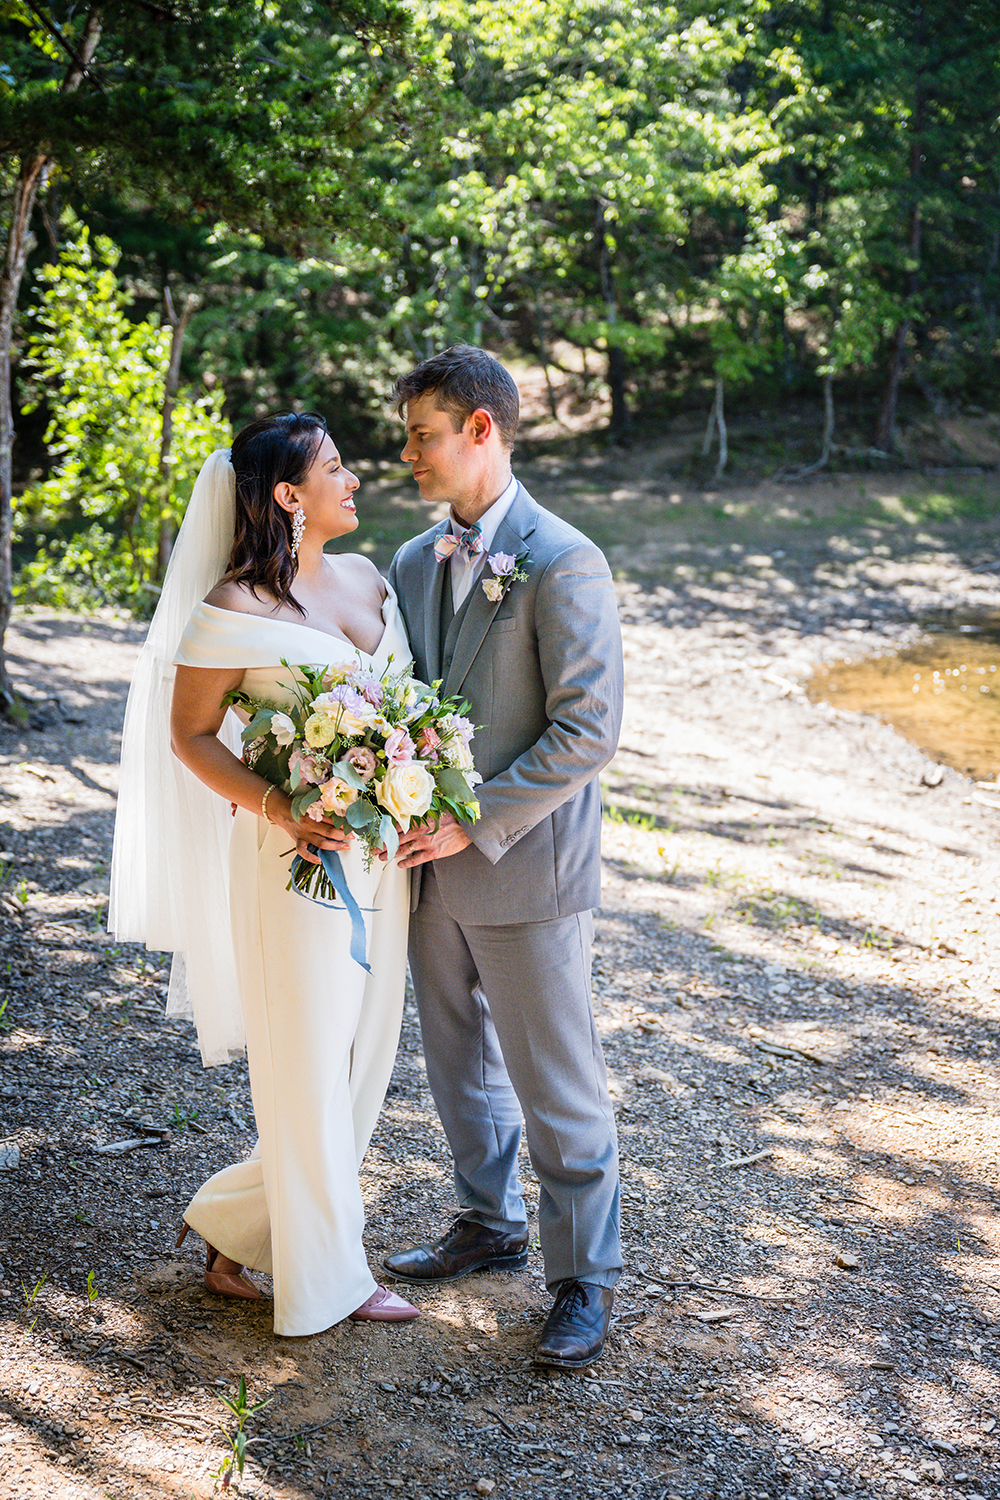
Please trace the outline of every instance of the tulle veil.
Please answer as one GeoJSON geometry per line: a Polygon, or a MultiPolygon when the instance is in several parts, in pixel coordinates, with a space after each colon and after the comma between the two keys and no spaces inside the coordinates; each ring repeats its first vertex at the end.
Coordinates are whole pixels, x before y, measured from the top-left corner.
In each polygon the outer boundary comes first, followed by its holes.
{"type": "MultiPolygon", "coordinates": [[[[127,702],[122,739],[120,779],[113,850],[108,928],[115,937],[173,953],[166,1014],[193,1017],[205,1067],[227,1062],[243,1054],[245,1044],[229,918],[228,852],[231,821],[230,806],[186,769],[171,751],[169,717],[177,650],[192,610],[224,574],[233,543],[235,478],[227,448],[211,453],[199,474],[169,562],[160,598],[136,667],[127,702]]],[[[240,753],[240,722],[228,712],[219,736],[236,755],[240,753]]]]}

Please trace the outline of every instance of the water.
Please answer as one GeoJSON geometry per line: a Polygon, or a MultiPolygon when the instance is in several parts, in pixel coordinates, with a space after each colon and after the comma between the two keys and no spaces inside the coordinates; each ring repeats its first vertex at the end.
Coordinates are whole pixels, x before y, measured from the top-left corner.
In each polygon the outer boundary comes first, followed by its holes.
{"type": "Polygon", "coordinates": [[[875,714],[921,748],[931,758],[981,780],[1000,779],[1000,617],[976,623],[929,634],[914,646],[898,653],[841,662],[815,672],[806,689],[812,701],[823,700],[837,707],[875,714]]]}

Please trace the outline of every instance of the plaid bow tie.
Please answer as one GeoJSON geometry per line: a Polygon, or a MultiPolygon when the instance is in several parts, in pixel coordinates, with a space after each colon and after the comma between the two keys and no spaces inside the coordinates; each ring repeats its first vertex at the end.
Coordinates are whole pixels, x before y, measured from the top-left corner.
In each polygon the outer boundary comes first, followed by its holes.
{"type": "Polygon", "coordinates": [[[457,536],[450,531],[443,534],[435,543],[434,552],[438,562],[445,562],[455,551],[461,549],[465,551],[468,560],[484,551],[484,545],[481,538],[481,525],[475,523],[457,536]]]}

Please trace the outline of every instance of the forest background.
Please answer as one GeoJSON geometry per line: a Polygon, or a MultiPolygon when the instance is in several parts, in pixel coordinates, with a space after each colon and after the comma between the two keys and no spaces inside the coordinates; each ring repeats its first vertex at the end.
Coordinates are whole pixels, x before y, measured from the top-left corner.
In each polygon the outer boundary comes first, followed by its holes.
{"type": "MultiPolygon", "coordinates": [[[[0,0],[0,186],[5,258],[0,280],[0,636],[15,598],[58,607],[151,609],[190,486],[204,455],[257,413],[294,406],[322,411],[346,454],[386,458],[399,444],[387,396],[398,370],[454,341],[482,343],[513,364],[538,370],[553,440],[631,443],[696,410],[707,424],[691,452],[691,475],[718,480],[733,462],[799,470],[900,462],[900,424],[955,410],[981,415],[996,405],[1000,253],[1000,14],[992,0],[721,0],[717,5],[525,0],[510,8],[466,0],[120,1],[86,4],[0,0]],[[751,410],[766,417],[766,439],[731,455],[726,417],[751,410]]],[[[0,699],[12,702],[0,656],[0,699]]]]}

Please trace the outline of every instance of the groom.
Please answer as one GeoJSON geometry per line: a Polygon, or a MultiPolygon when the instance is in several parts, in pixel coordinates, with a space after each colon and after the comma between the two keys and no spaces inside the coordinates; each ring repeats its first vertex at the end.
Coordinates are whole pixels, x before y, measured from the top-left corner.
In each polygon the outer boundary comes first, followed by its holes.
{"type": "Polygon", "coordinates": [[[445,814],[435,832],[417,827],[401,837],[401,863],[416,870],[409,957],[421,1023],[428,1079],[454,1158],[460,1215],[444,1238],[388,1256],[386,1267],[399,1281],[447,1282],[479,1268],[514,1269],[527,1264],[526,1213],[516,1166],[523,1110],[530,1156],[540,1184],[539,1224],[546,1279],[555,1300],[533,1358],[542,1365],[579,1369],[596,1361],[604,1345],[621,1264],[617,1142],[603,1059],[590,1005],[592,909],[600,901],[600,772],[616,750],[622,707],[622,651],[614,590],[605,558],[585,536],[539,506],[510,472],[519,408],[517,387],[502,366],[483,350],[459,345],[425,361],[398,381],[394,395],[408,435],[403,454],[427,503],[451,505],[449,518],[400,548],[389,571],[408,629],[417,675],[470,703],[482,817],[470,825],[445,814]]]}

